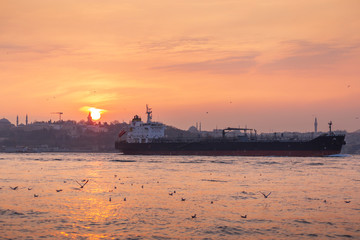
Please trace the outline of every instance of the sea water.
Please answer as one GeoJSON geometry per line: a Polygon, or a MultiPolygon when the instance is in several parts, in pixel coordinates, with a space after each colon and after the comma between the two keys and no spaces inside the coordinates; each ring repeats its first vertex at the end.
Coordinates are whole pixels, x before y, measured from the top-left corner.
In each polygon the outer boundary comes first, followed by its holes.
{"type": "Polygon", "coordinates": [[[294,157],[226,157],[190,156],[126,156],[114,153],[58,153],[8,154],[2,153],[0,157],[0,239],[334,239],[360,239],[360,156],[341,155],[333,157],[302,158],[294,157]]]}

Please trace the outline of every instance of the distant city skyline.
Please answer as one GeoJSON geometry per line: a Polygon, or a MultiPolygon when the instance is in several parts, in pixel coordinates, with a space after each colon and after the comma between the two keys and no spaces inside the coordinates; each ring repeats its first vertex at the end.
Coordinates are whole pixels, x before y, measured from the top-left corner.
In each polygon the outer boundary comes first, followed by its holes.
{"type": "Polygon", "coordinates": [[[152,107],[154,120],[185,130],[199,122],[204,130],[219,128],[245,126],[257,129],[262,132],[283,131],[313,131],[315,116],[318,122],[318,131],[327,131],[329,121],[333,121],[333,129],[352,132],[360,129],[360,80],[360,17],[358,13],[360,2],[355,0],[320,0],[297,2],[284,0],[270,1],[254,1],[248,0],[232,1],[212,0],[204,2],[186,0],[179,2],[161,0],[153,1],[105,1],[93,0],[85,2],[31,0],[1,1],[0,8],[0,28],[2,35],[0,39],[0,118],[6,118],[15,124],[17,115],[20,123],[25,123],[25,115],[28,114],[28,122],[58,120],[56,113],[62,112],[62,120],[87,120],[89,106],[103,110],[100,122],[124,121],[128,122],[136,113],[145,119],[145,105],[152,107]]]}

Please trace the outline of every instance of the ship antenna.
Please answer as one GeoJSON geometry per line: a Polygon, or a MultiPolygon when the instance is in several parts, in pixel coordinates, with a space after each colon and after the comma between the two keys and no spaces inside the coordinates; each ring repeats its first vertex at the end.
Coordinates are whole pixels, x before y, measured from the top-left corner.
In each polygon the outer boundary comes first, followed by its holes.
{"type": "Polygon", "coordinates": [[[152,110],[151,112],[152,109],[147,106],[149,105],[146,105],[146,109],[147,119],[147,123],[151,123],[152,117],[152,110]]]}
{"type": "Polygon", "coordinates": [[[331,130],[332,126],[332,121],[331,121],[328,123],[329,127],[329,132],[331,135],[332,132],[332,128],[331,130]]]}

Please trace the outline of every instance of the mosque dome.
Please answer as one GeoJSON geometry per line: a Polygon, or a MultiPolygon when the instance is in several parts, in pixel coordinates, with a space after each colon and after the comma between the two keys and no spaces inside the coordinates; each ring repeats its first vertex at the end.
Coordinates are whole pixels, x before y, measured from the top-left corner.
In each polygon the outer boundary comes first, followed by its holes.
{"type": "Polygon", "coordinates": [[[11,122],[8,120],[4,118],[0,119],[0,124],[10,124],[11,126],[11,122]]]}

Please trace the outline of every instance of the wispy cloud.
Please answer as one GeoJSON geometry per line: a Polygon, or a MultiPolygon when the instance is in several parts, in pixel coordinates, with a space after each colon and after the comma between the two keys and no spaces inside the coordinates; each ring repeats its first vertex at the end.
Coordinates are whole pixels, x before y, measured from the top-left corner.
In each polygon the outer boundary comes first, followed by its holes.
{"type": "Polygon", "coordinates": [[[198,71],[211,73],[218,74],[239,74],[249,72],[257,64],[256,59],[257,53],[247,55],[243,56],[235,56],[217,59],[204,61],[183,63],[184,64],[177,64],[164,66],[160,66],[153,69],[159,69],[171,71],[191,72],[198,71]]]}
{"type": "Polygon", "coordinates": [[[139,42],[139,49],[142,51],[157,51],[176,52],[191,51],[198,50],[202,50],[205,48],[209,48],[209,44],[211,44],[211,42],[209,38],[205,37],[184,37],[184,38],[165,40],[154,41],[144,42],[139,42]]]}
{"type": "Polygon", "coordinates": [[[285,56],[281,58],[272,61],[259,67],[259,71],[267,73],[271,72],[280,71],[299,71],[320,70],[329,69],[329,67],[333,66],[338,63],[350,56],[353,50],[360,48],[358,45],[346,46],[342,46],[326,43],[315,43],[307,41],[287,41],[280,43],[288,49],[289,49],[285,56]]]}

